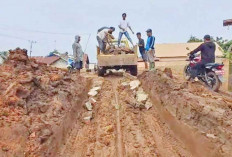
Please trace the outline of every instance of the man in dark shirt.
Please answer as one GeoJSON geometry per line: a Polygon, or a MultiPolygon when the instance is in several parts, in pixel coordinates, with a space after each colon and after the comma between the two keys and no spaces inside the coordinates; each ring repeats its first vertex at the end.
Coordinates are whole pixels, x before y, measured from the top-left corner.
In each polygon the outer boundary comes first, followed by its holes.
{"type": "Polygon", "coordinates": [[[214,63],[215,61],[215,53],[216,47],[215,43],[212,42],[211,39],[210,35],[205,35],[204,38],[204,43],[202,44],[197,48],[191,52],[190,53],[190,54],[194,54],[200,51],[201,51],[201,62],[197,63],[192,69],[192,78],[195,78],[200,72],[201,74],[203,67],[204,69],[205,64],[210,63],[214,63]]]}
{"type": "Polygon", "coordinates": [[[139,50],[142,58],[145,64],[145,69],[148,69],[147,58],[145,51],[145,44],[144,39],[141,38],[141,33],[139,32],[135,35],[137,35],[138,41],[139,50]]]}

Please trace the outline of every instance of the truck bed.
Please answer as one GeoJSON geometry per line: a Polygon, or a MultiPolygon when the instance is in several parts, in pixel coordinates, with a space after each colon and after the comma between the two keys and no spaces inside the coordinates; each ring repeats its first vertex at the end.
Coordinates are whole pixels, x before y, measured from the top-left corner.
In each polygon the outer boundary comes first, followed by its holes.
{"type": "Polygon", "coordinates": [[[115,54],[109,55],[110,54],[104,55],[105,54],[100,54],[97,56],[98,62],[98,66],[114,66],[118,65],[116,66],[132,65],[137,65],[137,59],[138,61],[137,54],[137,53],[133,54],[125,54],[113,55],[115,54]]]}

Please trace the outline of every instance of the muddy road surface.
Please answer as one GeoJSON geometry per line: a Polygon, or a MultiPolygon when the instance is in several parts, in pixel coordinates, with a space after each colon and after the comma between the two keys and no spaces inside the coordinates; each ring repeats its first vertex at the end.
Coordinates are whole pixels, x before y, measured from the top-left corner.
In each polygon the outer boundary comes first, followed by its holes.
{"type": "Polygon", "coordinates": [[[97,103],[94,107],[94,117],[90,124],[77,124],[71,133],[65,144],[60,152],[60,156],[76,157],[91,156],[101,157],[105,156],[120,157],[126,157],[147,156],[151,157],[156,156],[172,157],[179,156],[192,156],[191,152],[186,147],[182,141],[176,138],[174,133],[162,122],[154,105],[148,110],[141,104],[134,106],[133,102],[136,103],[136,99],[132,95],[137,90],[131,90],[128,84],[131,80],[121,76],[108,76],[103,79],[103,83],[99,94],[96,99],[97,103]]]}
{"type": "Polygon", "coordinates": [[[173,76],[171,69],[159,70],[155,72],[144,72],[137,77],[132,76],[126,73],[112,73],[104,77],[97,77],[94,73],[71,74],[64,70],[54,68],[39,64],[35,60],[29,59],[25,50],[19,49],[11,50],[8,61],[0,66],[0,157],[83,157],[87,156],[98,157],[216,157],[231,157],[232,151],[232,100],[231,95],[222,92],[216,93],[209,90],[197,83],[191,83],[185,82],[173,76]]]}
{"type": "Polygon", "coordinates": [[[231,153],[231,132],[229,123],[231,122],[229,113],[231,113],[231,100],[230,96],[225,94],[212,92],[198,84],[189,84],[185,82],[181,83],[168,72],[157,71],[156,73],[152,72],[146,72],[142,74],[137,78],[125,76],[118,76],[112,75],[101,78],[96,77],[94,81],[99,81],[99,79],[103,82],[100,92],[95,98],[97,102],[93,108],[93,118],[89,124],[77,124],[71,132],[69,137],[59,153],[60,156],[80,157],[85,156],[91,156],[102,157],[106,156],[119,157],[143,157],[145,156],[154,157],[152,156],[171,157],[179,156],[184,157],[217,157],[222,156],[229,157],[231,153]]]}

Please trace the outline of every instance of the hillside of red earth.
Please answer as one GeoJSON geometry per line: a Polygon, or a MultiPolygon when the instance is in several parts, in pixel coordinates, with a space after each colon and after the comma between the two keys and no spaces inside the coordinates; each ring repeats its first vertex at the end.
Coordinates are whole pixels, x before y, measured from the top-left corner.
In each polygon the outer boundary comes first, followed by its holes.
{"type": "Polygon", "coordinates": [[[78,111],[82,110],[82,105],[86,98],[90,81],[75,74],[70,74],[63,70],[58,69],[39,64],[35,60],[31,60],[28,58],[27,51],[17,48],[17,49],[9,51],[10,53],[8,60],[4,64],[0,66],[0,142],[0,157],[11,156],[56,156],[57,150],[62,144],[74,122],[79,116],[78,111]]]}
{"type": "Polygon", "coordinates": [[[153,103],[161,118],[169,127],[174,132],[176,137],[185,143],[186,148],[195,156],[213,156],[217,157],[222,156],[230,157],[232,153],[232,104],[232,98],[228,95],[213,92],[197,83],[190,83],[184,82],[180,83],[178,79],[173,77],[170,69],[166,69],[164,72],[160,71],[152,72],[145,72],[139,76],[139,79],[142,83],[143,88],[149,95],[153,103]]]}

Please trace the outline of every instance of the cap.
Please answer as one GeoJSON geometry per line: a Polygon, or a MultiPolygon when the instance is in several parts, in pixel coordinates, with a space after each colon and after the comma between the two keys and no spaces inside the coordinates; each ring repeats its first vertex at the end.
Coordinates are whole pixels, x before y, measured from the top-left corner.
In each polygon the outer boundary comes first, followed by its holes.
{"type": "Polygon", "coordinates": [[[146,32],[152,32],[152,29],[147,29],[146,32]]]}
{"type": "Polygon", "coordinates": [[[205,34],[204,39],[209,40],[211,39],[210,35],[206,35],[205,34]]]}
{"type": "Polygon", "coordinates": [[[115,28],[114,27],[110,27],[111,30],[112,28],[112,31],[115,31],[115,28]]]}

